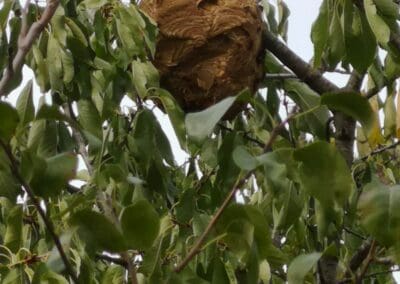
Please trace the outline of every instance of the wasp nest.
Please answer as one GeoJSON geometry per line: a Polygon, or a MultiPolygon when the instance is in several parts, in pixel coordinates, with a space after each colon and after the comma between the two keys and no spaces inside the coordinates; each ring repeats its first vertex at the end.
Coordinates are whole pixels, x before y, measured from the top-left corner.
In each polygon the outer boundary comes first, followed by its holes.
{"type": "MultiPolygon", "coordinates": [[[[254,93],[263,74],[262,61],[263,56],[262,39],[263,24],[260,9],[255,0],[142,0],[140,5],[142,10],[158,23],[159,32],[154,63],[160,74],[161,86],[171,92],[185,112],[201,110],[212,105],[226,97],[235,95],[242,90],[247,87],[254,93]]],[[[232,108],[230,113],[239,111],[241,107],[237,105],[232,108]]]]}

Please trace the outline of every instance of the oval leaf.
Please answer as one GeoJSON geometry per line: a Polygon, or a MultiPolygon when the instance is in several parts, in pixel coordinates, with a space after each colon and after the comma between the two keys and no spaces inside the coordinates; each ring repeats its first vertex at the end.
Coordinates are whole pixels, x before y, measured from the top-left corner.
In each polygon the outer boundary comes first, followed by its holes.
{"type": "Polygon", "coordinates": [[[0,102],[0,139],[2,139],[5,141],[9,141],[14,134],[17,126],[19,122],[19,117],[17,111],[9,104],[5,102],[0,102]]]}
{"type": "Polygon", "coordinates": [[[193,140],[200,143],[212,132],[215,126],[218,122],[232,105],[237,97],[228,97],[216,104],[202,111],[188,114],[185,119],[185,123],[188,135],[193,140]]]}
{"type": "Polygon", "coordinates": [[[92,245],[98,250],[101,251],[106,250],[112,252],[117,252],[125,250],[125,243],[122,235],[110,221],[104,216],[99,213],[87,209],[78,212],[73,215],[71,219],[71,223],[76,226],[78,226],[82,235],[86,240],[87,244],[92,245]]]}
{"type": "Polygon", "coordinates": [[[340,111],[352,117],[357,120],[362,124],[365,129],[369,131],[373,127],[374,121],[374,113],[367,98],[363,97],[359,93],[351,92],[341,92],[337,93],[326,93],[322,95],[321,100],[321,104],[327,105],[330,109],[340,111]]]}
{"type": "Polygon", "coordinates": [[[323,253],[310,253],[312,254],[301,255],[295,258],[291,263],[288,268],[287,279],[288,277],[288,283],[290,284],[294,284],[303,283],[304,279],[307,274],[317,262],[320,258],[322,254],[323,253]]]}
{"type": "Polygon", "coordinates": [[[134,204],[127,207],[123,212],[121,218],[121,225],[124,237],[127,243],[130,248],[135,249],[142,250],[150,248],[157,237],[159,232],[160,226],[160,220],[158,214],[153,207],[148,201],[144,200],[139,200],[134,204]]]}

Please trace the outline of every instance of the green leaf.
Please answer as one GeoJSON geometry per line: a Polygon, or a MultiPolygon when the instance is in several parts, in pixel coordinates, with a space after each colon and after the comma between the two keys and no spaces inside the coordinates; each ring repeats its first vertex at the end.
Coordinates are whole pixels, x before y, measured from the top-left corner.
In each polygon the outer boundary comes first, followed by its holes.
{"type": "Polygon", "coordinates": [[[211,283],[230,283],[229,280],[225,267],[222,261],[219,257],[215,257],[214,259],[213,266],[213,271],[211,283]]]}
{"type": "Polygon", "coordinates": [[[4,171],[5,170],[0,170],[0,196],[8,198],[10,201],[15,202],[17,197],[21,192],[21,188],[20,187],[11,174],[4,171]]]}
{"type": "Polygon", "coordinates": [[[65,121],[77,128],[78,126],[75,121],[71,119],[60,111],[59,106],[55,105],[51,105],[43,104],[39,109],[36,115],[35,119],[38,120],[43,119],[50,120],[54,120],[65,121]]]}
{"type": "Polygon", "coordinates": [[[377,8],[373,1],[374,0],[364,0],[364,7],[367,18],[371,28],[378,42],[384,46],[386,46],[390,39],[390,29],[389,27],[377,12],[377,8]]]}
{"type": "Polygon", "coordinates": [[[366,130],[370,130],[373,126],[374,122],[374,113],[367,98],[361,96],[361,94],[354,92],[340,92],[336,93],[326,93],[322,95],[321,100],[321,104],[326,105],[331,109],[335,110],[340,111],[352,117],[360,122],[366,130]]]}
{"type": "Polygon", "coordinates": [[[269,261],[271,265],[275,264],[280,265],[285,261],[285,256],[272,245],[271,240],[271,235],[268,223],[265,217],[256,206],[252,205],[232,204],[225,210],[217,224],[217,231],[220,233],[230,232],[230,237],[227,238],[232,246],[240,245],[242,249],[254,241],[257,245],[260,258],[265,258],[269,261]],[[246,225],[246,229],[242,227],[246,225]]]}
{"type": "Polygon", "coordinates": [[[32,80],[29,80],[28,82],[18,97],[16,105],[16,108],[18,112],[22,125],[26,125],[28,123],[33,120],[35,111],[33,102],[32,85],[32,80]]]}
{"type": "Polygon", "coordinates": [[[32,188],[37,195],[43,197],[50,197],[57,196],[70,180],[76,176],[77,161],[78,162],[76,155],[71,153],[64,153],[49,158],[45,161],[46,166],[45,171],[35,175],[32,178],[31,184],[32,188]]]}
{"type": "Polygon", "coordinates": [[[63,80],[64,84],[66,84],[71,83],[71,82],[73,79],[75,74],[74,67],[74,62],[73,57],[70,51],[67,51],[63,49],[60,50],[62,66],[63,70],[63,80]]]}
{"type": "Polygon", "coordinates": [[[150,248],[153,244],[158,235],[160,227],[160,220],[158,214],[153,207],[148,201],[144,200],[140,200],[125,208],[121,216],[121,225],[124,237],[128,246],[132,249],[143,250],[150,248]]]}
{"type": "Polygon", "coordinates": [[[385,76],[389,82],[391,82],[400,76],[400,67],[395,57],[389,53],[388,54],[385,59],[384,71],[385,75],[385,76]]]}
{"type": "Polygon", "coordinates": [[[33,45],[32,50],[32,54],[36,64],[36,68],[32,68],[35,73],[35,79],[37,83],[40,87],[40,92],[45,93],[49,90],[50,86],[50,81],[49,68],[47,62],[47,61],[44,57],[40,49],[37,45],[33,45]]]}
{"type": "Polygon", "coordinates": [[[3,0],[3,5],[1,9],[0,10],[0,36],[2,35],[5,30],[6,26],[7,26],[7,22],[9,15],[10,12],[14,2],[13,0],[5,0],[4,2],[3,0]]]}
{"type": "Polygon", "coordinates": [[[122,235],[112,223],[105,217],[99,213],[87,209],[76,212],[71,218],[71,223],[74,225],[79,227],[80,231],[79,231],[86,241],[86,245],[93,246],[99,251],[119,252],[126,249],[125,241],[122,235]]]}
{"type": "Polygon", "coordinates": [[[98,9],[102,7],[104,5],[108,3],[108,0],[86,0],[82,2],[81,1],[80,5],[84,5],[86,8],[91,9],[98,9]]]}
{"type": "Polygon", "coordinates": [[[88,45],[88,43],[85,35],[82,31],[80,27],[75,23],[73,19],[66,17],[65,18],[65,22],[71,30],[75,38],[77,38],[83,45],[87,47],[88,45]]]}
{"type": "Polygon", "coordinates": [[[66,42],[67,32],[65,26],[65,13],[64,9],[61,5],[59,6],[58,6],[51,20],[52,33],[59,43],[63,46],[65,46],[66,42]]]}
{"type": "Polygon", "coordinates": [[[395,99],[396,96],[393,89],[392,93],[388,91],[388,93],[384,106],[384,135],[385,137],[389,137],[392,135],[396,136],[396,119],[397,113],[395,99]]]}
{"type": "MultiPolygon", "coordinates": [[[[239,145],[243,144],[241,137],[235,133],[228,133],[225,137],[217,153],[219,170],[218,169],[217,176],[215,182],[220,190],[225,189],[231,188],[237,179],[241,169],[237,167],[235,162],[234,162],[232,153],[239,145]]],[[[222,192],[216,192],[217,195],[221,196],[222,192]]],[[[217,202],[219,203],[219,199],[217,202]]]]}
{"type": "Polygon", "coordinates": [[[288,23],[289,25],[288,20],[290,15],[290,11],[286,3],[282,1],[278,1],[279,20],[278,31],[281,36],[287,41],[288,23]]]}
{"type": "Polygon", "coordinates": [[[125,279],[125,270],[122,266],[109,265],[104,272],[101,277],[101,284],[113,284],[124,283],[125,279]]]}
{"type": "Polygon", "coordinates": [[[32,284],[50,283],[55,284],[68,284],[68,281],[62,276],[50,270],[44,263],[40,263],[38,267],[35,268],[35,273],[32,280],[32,284]]]}
{"type": "Polygon", "coordinates": [[[358,203],[358,211],[361,222],[366,231],[370,234],[382,244],[388,246],[395,245],[398,241],[398,237],[400,234],[400,214],[398,209],[400,204],[400,186],[397,185],[389,187],[375,181],[366,185],[363,190],[358,203]]]}
{"type": "Polygon", "coordinates": [[[346,58],[359,73],[364,73],[372,63],[376,55],[377,47],[376,39],[369,25],[366,17],[364,13],[360,12],[358,8],[354,7],[352,0],[345,0],[344,19],[344,33],[346,52],[346,58]],[[364,48],[359,48],[361,46],[364,48]]]}
{"type": "Polygon", "coordinates": [[[295,284],[304,283],[304,279],[305,277],[308,273],[316,264],[322,255],[322,253],[318,253],[314,253],[297,256],[290,264],[288,268],[287,276],[289,284],[295,284]]]}
{"type": "Polygon", "coordinates": [[[243,170],[250,171],[256,168],[259,164],[257,159],[250,154],[244,146],[239,146],[234,150],[233,155],[233,159],[237,166],[243,170]]]}
{"type": "Polygon", "coordinates": [[[389,0],[373,0],[373,1],[376,6],[378,11],[385,17],[392,19],[397,19],[399,15],[399,5],[394,2],[395,1],[389,0]]]}
{"type": "Polygon", "coordinates": [[[319,14],[316,20],[312,25],[311,38],[314,45],[314,67],[319,67],[321,64],[321,59],[326,46],[328,42],[329,34],[329,17],[328,0],[324,0],[321,4],[319,14]]]}
{"type": "Polygon", "coordinates": [[[0,137],[3,141],[7,141],[11,139],[15,132],[17,126],[19,122],[19,118],[18,113],[11,105],[5,102],[0,101],[0,137]]]}
{"type": "MultiPolygon", "coordinates": [[[[256,158],[260,164],[264,165],[265,179],[267,184],[269,188],[273,193],[277,194],[281,194],[287,191],[290,187],[290,182],[288,178],[288,167],[279,154],[280,150],[278,150],[271,153],[264,154],[256,158]]],[[[293,156],[292,152],[288,153],[288,155],[293,156]]]]}
{"type": "Polygon", "coordinates": [[[17,253],[20,248],[22,247],[23,243],[23,236],[22,232],[23,226],[23,213],[22,206],[15,206],[9,213],[7,220],[7,224],[6,231],[4,237],[4,245],[13,252],[17,253]]]}
{"type": "Polygon", "coordinates": [[[61,47],[59,43],[53,34],[49,34],[49,37],[47,49],[47,64],[49,75],[50,83],[52,90],[62,91],[63,85],[63,81],[62,60],[61,47]]]}
{"type": "Polygon", "coordinates": [[[328,50],[328,57],[327,55],[328,62],[331,68],[335,68],[342,58],[345,52],[344,37],[342,29],[341,21],[338,9],[334,9],[333,17],[330,24],[329,31],[329,37],[327,46],[328,50]]]}
{"type": "Polygon", "coordinates": [[[191,113],[187,114],[185,118],[185,124],[187,132],[190,138],[195,142],[200,143],[204,141],[212,132],[215,126],[228,110],[232,105],[236,99],[236,97],[229,97],[210,107],[205,110],[199,112],[191,113]]]}
{"type": "Polygon", "coordinates": [[[300,178],[302,186],[309,194],[321,202],[322,206],[326,208],[332,208],[335,201],[341,206],[344,206],[351,192],[353,184],[352,176],[346,162],[335,146],[326,142],[320,141],[312,144],[301,149],[296,150],[294,154],[294,158],[301,163],[299,170],[300,178]]]}
{"type": "Polygon", "coordinates": [[[155,145],[160,153],[162,158],[166,160],[166,162],[170,165],[174,165],[175,163],[174,157],[172,151],[170,142],[158,121],[155,117],[154,119],[154,130],[155,138],[154,136],[155,141],[155,145]]]}
{"type": "Polygon", "coordinates": [[[164,108],[168,115],[176,134],[181,147],[184,148],[186,147],[186,132],[184,118],[184,113],[172,95],[167,91],[163,89],[157,89],[157,94],[161,101],[164,108]]]}
{"type": "Polygon", "coordinates": [[[175,214],[177,221],[182,223],[185,224],[185,223],[189,224],[190,220],[194,217],[196,205],[196,193],[194,189],[192,188],[187,188],[181,195],[179,201],[176,205],[175,208],[176,213],[175,214]]]}
{"type": "Polygon", "coordinates": [[[137,154],[146,166],[149,162],[152,154],[154,150],[154,130],[152,118],[152,114],[149,111],[145,110],[140,112],[135,119],[135,130],[133,134],[134,140],[132,144],[131,150],[137,153],[137,154]]]}
{"type": "Polygon", "coordinates": [[[315,135],[322,139],[326,139],[326,125],[329,118],[328,110],[326,107],[318,108],[318,105],[320,105],[320,99],[319,95],[310,89],[307,85],[296,80],[285,80],[284,85],[285,90],[287,91],[290,98],[292,99],[300,106],[301,110],[305,112],[314,109],[316,109],[305,115],[305,121],[308,126],[308,129],[304,129],[304,131],[310,132],[315,135]]]}
{"type": "Polygon", "coordinates": [[[31,128],[29,132],[28,141],[28,148],[36,152],[37,155],[44,157],[49,157],[54,156],[57,152],[57,126],[55,121],[35,120],[32,124],[31,128]]]}
{"type": "Polygon", "coordinates": [[[91,134],[100,139],[101,139],[103,135],[102,132],[102,121],[97,109],[91,100],[86,100],[82,99],[78,101],[78,109],[79,115],[78,119],[83,128],[91,134]]]}
{"type": "Polygon", "coordinates": [[[4,278],[4,280],[2,277],[2,284],[23,284],[24,282],[25,275],[23,270],[19,267],[18,267],[10,270],[4,278]]]}
{"type": "Polygon", "coordinates": [[[131,65],[132,71],[132,81],[137,92],[140,97],[142,98],[146,97],[148,88],[157,88],[159,85],[159,77],[157,69],[153,65],[150,61],[142,62],[138,60],[134,60],[131,65]]]}

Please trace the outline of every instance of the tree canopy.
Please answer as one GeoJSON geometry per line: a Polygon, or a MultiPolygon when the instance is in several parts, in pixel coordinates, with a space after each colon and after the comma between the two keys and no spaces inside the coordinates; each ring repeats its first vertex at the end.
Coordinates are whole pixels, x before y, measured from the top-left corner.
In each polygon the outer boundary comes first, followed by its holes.
{"type": "Polygon", "coordinates": [[[392,0],[323,0],[310,32],[315,54],[307,63],[286,45],[290,11],[284,1],[260,0],[263,22],[263,77],[256,93],[246,88],[198,112],[185,112],[173,91],[169,92],[160,81],[160,73],[153,64],[159,35],[158,24],[133,1],[111,0],[67,0],[27,1],[23,7],[18,0],[4,0],[0,6],[0,283],[8,283],[356,283],[392,283],[400,261],[400,173],[399,169],[400,105],[398,78],[400,74],[400,51],[399,2],[392,0]],[[325,74],[342,73],[348,78],[346,86],[341,88],[325,74]],[[166,113],[175,133],[167,133],[157,114],[161,110],[166,113]],[[189,156],[183,164],[178,164],[172,147],[180,147],[189,156]],[[23,68],[33,70],[34,77],[16,94],[23,81],[23,68]],[[243,106],[243,110],[227,121],[226,114],[235,105],[243,106]],[[15,105],[8,101],[9,93],[17,97],[15,105]],[[170,138],[177,136],[178,145],[171,146],[170,138]]]}

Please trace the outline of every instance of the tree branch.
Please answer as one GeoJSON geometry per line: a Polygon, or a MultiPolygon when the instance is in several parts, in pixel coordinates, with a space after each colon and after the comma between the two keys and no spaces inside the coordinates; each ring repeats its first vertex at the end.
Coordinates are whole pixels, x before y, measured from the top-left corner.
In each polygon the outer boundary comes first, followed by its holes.
{"type": "Polygon", "coordinates": [[[10,168],[13,174],[18,181],[23,187],[31,200],[42,219],[45,225],[53,240],[67,271],[68,274],[75,283],[79,283],[78,279],[70,262],[67,256],[61,243],[60,239],[56,233],[52,222],[44,210],[41,206],[39,201],[35,195],[33,191],[27,182],[23,178],[20,173],[18,167],[18,163],[14,157],[12,153],[10,148],[0,139],[0,145],[3,149],[7,156],[10,162],[10,168]]]}
{"type": "Polygon", "coordinates": [[[367,240],[362,244],[350,260],[348,267],[348,268],[345,273],[345,277],[348,278],[360,267],[364,260],[368,255],[371,248],[372,242],[371,240],[367,240]]]}
{"type": "Polygon", "coordinates": [[[357,71],[353,70],[349,78],[345,88],[351,91],[357,91],[361,89],[363,80],[365,75],[366,74],[359,74],[357,71]]]}
{"type": "MultiPolygon", "coordinates": [[[[262,148],[266,147],[265,146],[265,144],[261,141],[252,137],[245,132],[244,132],[242,136],[247,140],[254,143],[255,144],[262,148]]],[[[229,132],[233,132],[235,130],[226,126],[221,123],[218,123],[218,125],[220,128],[229,132]]]]}
{"type": "Polygon", "coordinates": [[[338,91],[340,88],[324,77],[320,71],[312,68],[311,66],[290,49],[272,33],[269,31],[264,32],[264,39],[266,48],[273,54],[286,66],[293,71],[296,76],[310,86],[310,88],[320,94],[333,91],[338,91]]]}
{"type": "MultiPolygon", "coordinates": [[[[237,181],[223,202],[221,206],[213,217],[208,224],[206,228],[202,234],[197,240],[194,245],[184,259],[175,267],[174,271],[178,273],[182,271],[186,266],[202,249],[203,244],[209,234],[216,224],[223,212],[229,204],[234,197],[236,192],[244,185],[248,178],[249,178],[254,174],[255,170],[251,170],[241,179],[237,181]]],[[[268,141],[264,147],[264,152],[268,152],[272,150],[272,146],[278,135],[280,130],[285,126],[287,122],[291,120],[295,115],[291,115],[273,129],[271,133],[270,137],[268,141]]]]}
{"type": "Polygon", "coordinates": [[[377,241],[373,240],[370,247],[368,254],[364,262],[366,262],[365,263],[361,269],[361,270],[358,276],[357,275],[357,280],[356,282],[361,284],[362,283],[362,279],[364,278],[366,273],[368,270],[370,263],[373,261],[376,248],[376,242],[377,241]]]}
{"type": "Polygon", "coordinates": [[[59,0],[48,0],[48,3],[40,19],[32,24],[32,25],[28,30],[27,21],[27,17],[29,6],[30,0],[27,0],[27,3],[23,10],[22,19],[22,26],[18,41],[18,50],[14,58],[8,68],[6,68],[0,81],[0,97],[4,96],[8,94],[7,88],[9,83],[17,72],[20,72],[25,60],[26,55],[30,50],[32,46],[34,41],[38,38],[41,33],[48,24],[52,18],[59,4],[59,0]]]}
{"type": "Polygon", "coordinates": [[[400,140],[396,142],[394,142],[394,143],[384,147],[378,149],[373,151],[369,154],[360,158],[359,161],[364,161],[370,157],[384,152],[388,150],[393,149],[400,145],[400,140]]]}

